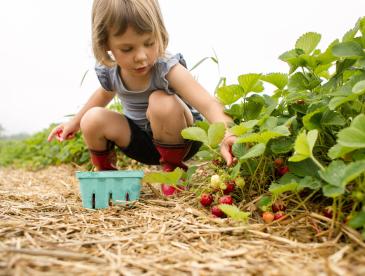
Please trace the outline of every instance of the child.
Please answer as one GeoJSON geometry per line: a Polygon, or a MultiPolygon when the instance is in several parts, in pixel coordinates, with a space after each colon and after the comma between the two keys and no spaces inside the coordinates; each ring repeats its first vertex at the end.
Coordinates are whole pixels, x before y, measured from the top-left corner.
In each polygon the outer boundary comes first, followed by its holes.
{"type": "MultiPolygon", "coordinates": [[[[178,167],[188,169],[183,162],[189,159],[199,150],[200,142],[183,140],[181,133],[183,129],[192,125],[195,120],[202,120],[200,113],[211,123],[218,122],[231,123],[232,119],[224,114],[222,105],[197,82],[185,67],[185,62],[181,54],[171,55],[166,52],[168,37],[157,0],[94,0],[92,14],[92,42],[94,54],[97,60],[96,73],[101,85],[92,95],[87,102],[71,120],[54,128],[48,138],[50,142],[54,137],[61,141],[72,138],[77,131],[81,130],[90,152],[91,160],[97,170],[117,170],[114,145],[118,146],[124,154],[142,163],[152,165],[161,164],[164,171],[171,171],[178,167]],[[123,105],[123,115],[105,108],[104,107],[113,99],[116,93],[123,105]]],[[[230,149],[236,137],[227,133],[221,145],[221,153],[229,166],[234,161],[230,149]]],[[[176,191],[174,187],[162,184],[163,195],[170,196],[176,191]]]]}

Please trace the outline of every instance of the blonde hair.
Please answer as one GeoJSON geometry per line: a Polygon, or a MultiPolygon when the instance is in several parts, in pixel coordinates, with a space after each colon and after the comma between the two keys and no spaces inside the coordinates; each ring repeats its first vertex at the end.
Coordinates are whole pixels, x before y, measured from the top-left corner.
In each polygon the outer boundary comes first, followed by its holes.
{"type": "Polygon", "coordinates": [[[94,0],[92,11],[92,44],[94,55],[97,61],[106,66],[113,66],[115,62],[108,53],[108,48],[107,44],[109,35],[120,35],[124,34],[128,26],[132,27],[137,33],[151,33],[156,39],[159,46],[159,52],[160,56],[164,55],[166,49],[168,44],[168,34],[165,27],[158,0],[94,0]]]}

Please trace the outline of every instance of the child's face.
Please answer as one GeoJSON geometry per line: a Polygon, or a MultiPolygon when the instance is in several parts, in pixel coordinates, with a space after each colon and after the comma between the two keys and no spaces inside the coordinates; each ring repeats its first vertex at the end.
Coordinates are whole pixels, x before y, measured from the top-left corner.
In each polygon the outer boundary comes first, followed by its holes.
{"type": "Polygon", "coordinates": [[[147,75],[150,71],[159,55],[159,47],[157,41],[153,35],[149,33],[139,34],[132,28],[128,27],[125,33],[121,35],[117,36],[110,36],[108,40],[108,44],[109,48],[113,55],[118,65],[123,69],[123,73],[128,74],[135,77],[147,75]]]}

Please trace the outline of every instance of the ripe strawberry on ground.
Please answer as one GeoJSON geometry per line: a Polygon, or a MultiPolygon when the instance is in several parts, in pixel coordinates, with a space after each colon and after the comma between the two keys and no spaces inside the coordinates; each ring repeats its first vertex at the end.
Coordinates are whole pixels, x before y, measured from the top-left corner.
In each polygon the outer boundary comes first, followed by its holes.
{"type": "Polygon", "coordinates": [[[274,220],[278,220],[285,216],[285,213],[281,211],[277,212],[274,214],[274,220]]]}
{"type": "Polygon", "coordinates": [[[210,194],[204,193],[201,195],[200,202],[204,207],[210,206],[213,201],[213,196],[210,194]]]}
{"type": "Polygon", "coordinates": [[[171,196],[172,195],[176,192],[176,188],[172,186],[164,184],[162,184],[161,187],[162,193],[167,196],[171,196]]]}
{"type": "Polygon", "coordinates": [[[219,200],[220,205],[221,204],[225,204],[232,205],[233,203],[233,198],[229,195],[224,195],[226,196],[222,196],[219,200]]]}
{"type": "Polygon", "coordinates": [[[271,212],[266,211],[266,213],[265,211],[262,215],[262,217],[265,223],[271,223],[274,219],[274,214],[271,212]]]}
{"type": "Polygon", "coordinates": [[[286,209],[285,203],[282,200],[278,199],[280,200],[276,200],[272,205],[272,211],[275,212],[281,211],[285,211],[286,209]]]}
{"type": "Polygon", "coordinates": [[[214,216],[222,218],[226,217],[226,214],[217,206],[219,205],[216,205],[211,208],[211,212],[214,216]]]}
{"type": "Polygon", "coordinates": [[[236,183],[235,184],[235,180],[229,180],[225,182],[226,187],[227,188],[223,190],[223,192],[226,196],[227,195],[234,191],[236,183]]]}

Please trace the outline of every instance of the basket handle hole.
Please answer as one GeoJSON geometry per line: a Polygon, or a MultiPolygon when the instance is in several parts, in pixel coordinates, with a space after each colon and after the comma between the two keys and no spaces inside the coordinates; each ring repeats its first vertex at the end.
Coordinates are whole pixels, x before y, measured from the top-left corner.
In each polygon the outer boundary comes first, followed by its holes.
{"type": "Polygon", "coordinates": [[[92,196],[92,209],[95,209],[96,201],[95,197],[95,193],[93,193],[92,196]]]}
{"type": "Polygon", "coordinates": [[[109,201],[108,202],[109,206],[113,206],[113,201],[112,198],[113,200],[112,193],[109,193],[109,201]]]}

